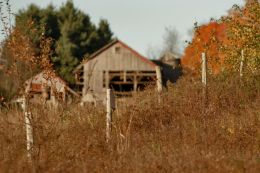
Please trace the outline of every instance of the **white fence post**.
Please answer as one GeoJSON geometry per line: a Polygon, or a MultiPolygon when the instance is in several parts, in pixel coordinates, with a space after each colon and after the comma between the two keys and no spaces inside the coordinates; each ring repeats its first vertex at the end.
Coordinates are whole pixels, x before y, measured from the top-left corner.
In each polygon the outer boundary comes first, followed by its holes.
{"type": "Polygon", "coordinates": [[[244,55],[244,50],[241,51],[241,56],[240,69],[240,78],[244,77],[243,76],[243,71],[245,58],[244,55]]]}
{"type": "Polygon", "coordinates": [[[158,66],[156,66],[156,70],[157,82],[157,89],[159,93],[161,93],[163,89],[162,80],[161,68],[158,66]]]}
{"type": "Polygon", "coordinates": [[[156,73],[157,83],[158,97],[158,102],[160,105],[161,101],[161,96],[163,89],[162,79],[162,75],[160,66],[156,66],[156,73]]]}
{"type": "Polygon", "coordinates": [[[203,52],[202,55],[202,68],[201,66],[202,70],[202,74],[201,75],[203,87],[202,92],[203,96],[202,97],[204,101],[203,101],[206,107],[208,101],[207,98],[207,60],[206,53],[203,52]]]}
{"type": "Polygon", "coordinates": [[[111,90],[112,89],[107,89],[106,107],[106,112],[107,110],[106,117],[106,141],[108,142],[110,140],[112,127],[112,113],[114,108],[115,110],[115,98],[111,90]]]}
{"type": "Polygon", "coordinates": [[[26,135],[27,147],[27,156],[30,161],[31,161],[32,157],[31,153],[32,151],[31,152],[33,145],[33,128],[31,123],[32,117],[31,113],[29,112],[28,111],[28,105],[26,96],[25,96],[22,101],[22,106],[25,118],[26,135]]]}
{"type": "Polygon", "coordinates": [[[204,86],[207,86],[207,62],[206,55],[203,51],[202,56],[202,82],[204,86]]]}

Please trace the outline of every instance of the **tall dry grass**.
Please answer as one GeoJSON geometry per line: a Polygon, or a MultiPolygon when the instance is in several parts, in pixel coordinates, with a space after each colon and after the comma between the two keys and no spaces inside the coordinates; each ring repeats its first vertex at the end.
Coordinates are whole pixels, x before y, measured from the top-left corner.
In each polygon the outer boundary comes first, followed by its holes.
{"type": "Polygon", "coordinates": [[[82,107],[75,105],[54,110],[47,110],[38,106],[32,106],[34,133],[33,163],[27,161],[24,123],[22,112],[18,110],[2,110],[0,117],[0,172],[235,172],[259,172],[260,168],[259,138],[260,102],[260,77],[255,76],[240,83],[240,80],[233,75],[216,77],[209,80],[207,101],[205,102],[199,79],[185,77],[162,94],[161,103],[158,105],[158,96],[154,89],[149,89],[120,104],[119,108],[114,112],[112,137],[110,142],[106,144],[105,135],[105,111],[102,106],[95,108],[91,106],[82,107]]]}

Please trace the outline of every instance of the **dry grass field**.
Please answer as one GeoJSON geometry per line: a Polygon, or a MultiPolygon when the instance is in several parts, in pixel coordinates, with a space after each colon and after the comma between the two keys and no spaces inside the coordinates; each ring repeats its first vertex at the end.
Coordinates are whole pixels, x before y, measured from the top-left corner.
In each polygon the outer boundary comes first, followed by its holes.
{"type": "Polygon", "coordinates": [[[38,106],[31,106],[33,117],[34,138],[33,157],[32,162],[28,162],[26,152],[26,137],[22,112],[18,110],[9,110],[3,109],[0,116],[0,172],[155,172],[200,172],[223,173],[227,172],[236,173],[253,172],[257,173],[260,169],[260,135],[259,131],[260,109],[260,76],[249,77],[241,82],[237,77],[222,76],[209,79],[207,98],[203,96],[202,87],[199,79],[184,77],[162,94],[160,103],[158,103],[158,95],[152,88],[137,94],[128,102],[120,105],[113,115],[113,123],[112,136],[110,142],[106,144],[105,135],[105,108],[101,106],[96,108],[92,106],[81,107],[77,105],[73,105],[55,110],[47,110],[38,106]]]}

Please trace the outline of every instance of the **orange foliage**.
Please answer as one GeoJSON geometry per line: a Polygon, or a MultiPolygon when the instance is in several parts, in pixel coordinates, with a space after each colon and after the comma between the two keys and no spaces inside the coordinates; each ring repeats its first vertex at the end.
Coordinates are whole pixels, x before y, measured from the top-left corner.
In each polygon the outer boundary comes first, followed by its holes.
{"type": "Polygon", "coordinates": [[[222,56],[220,50],[222,43],[227,43],[226,28],[225,24],[223,23],[211,22],[209,24],[203,25],[201,26],[197,29],[191,44],[185,49],[185,53],[183,57],[181,62],[183,67],[191,69],[193,71],[198,72],[200,68],[201,60],[201,55],[204,51],[206,53],[208,62],[209,70],[210,68],[211,72],[215,74],[221,71],[221,63],[222,65],[224,61],[223,54],[222,56]]]}
{"type": "Polygon", "coordinates": [[[256,0],[247,0],[244,7],[235,6],[229,11],[229,15],[221,18],[220,22],[214,21],[204,25],[198,27],[195,32],[194,37],[190,45],[188,45],[186,49],[183,57],[181,62],[183,67],[192,70],[195,74],[199,72],[201,67],[201,56],[202,52],[206,52],[208,63],[208,69],[212,74],[216,74],[223,70],[227,70],[238,71],[241,60],[241,54],[242,50],[243,50],[246,61],[247,70],[254,73],[259,69],[260,65],[259,57],[260,53],[259,44],[259,36],[260,32],[259,28],[260,24],[260,3],[256,0]]]}

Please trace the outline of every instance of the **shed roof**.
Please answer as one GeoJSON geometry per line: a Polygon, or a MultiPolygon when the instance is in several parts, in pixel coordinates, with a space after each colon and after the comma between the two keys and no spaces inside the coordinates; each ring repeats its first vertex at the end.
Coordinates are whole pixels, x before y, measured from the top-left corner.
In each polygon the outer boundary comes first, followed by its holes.
{"type": "Polygon", "coordinates": [[[172,59],[180,59],[181,55],[181,54],[169,52],[167,52],[163,54],[159,59],[160,60],[164,60],[165,57],[172,59]]]}
{"type": "Polygon", "coordinates": [[[25,82],[26,85],[30,84],[33,90],[34,89],[39,89],[39,85],[44,85],[52,87],[55,87],[56,90],[59,91],[63,88],[64,88],[71,93],[76,96],[80,96],[68,86],[64,80],[59,77],[56,73],[50,73],[46,71],[42,71],[42,72],[32,77],[25,82]]]}
{"type": "Polygon", "coordinates": [[[97,51],[89,56],[89,57],[86,58],[88,59],[83,60],[81,64],[77,66],[75,70],[72,72],[75,73],[86,63],[91,60],[95,58],[102,53],[114,45],[118,43],[123,47],[127,49],[131,52],[136,55],[136,57],[140,59],[146,63],[154,67],[157,66],[156,64],[147,58],[142,55],[126,44],[120,40],[116,39],[114,39],[114,40],[97,51]]]}

